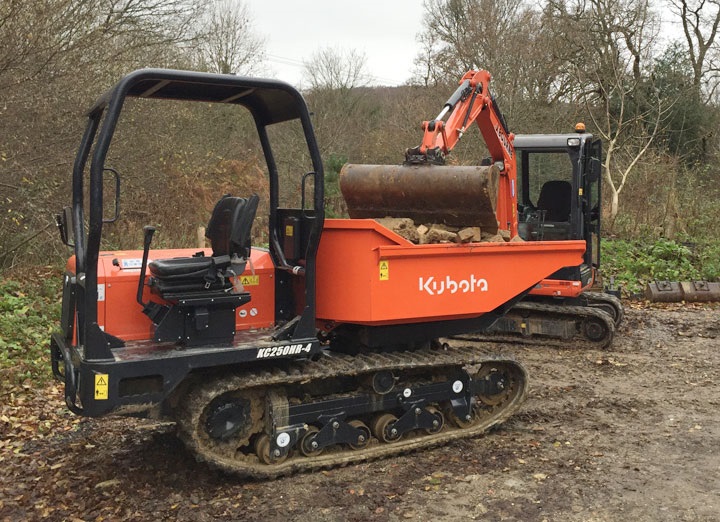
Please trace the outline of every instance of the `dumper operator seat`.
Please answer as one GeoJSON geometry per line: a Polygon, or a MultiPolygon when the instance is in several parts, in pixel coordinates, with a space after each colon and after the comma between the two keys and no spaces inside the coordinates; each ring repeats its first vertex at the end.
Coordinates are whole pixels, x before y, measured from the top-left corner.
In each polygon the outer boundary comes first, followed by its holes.
{"type": "Polygon", "coordinates": [[[206,231],[206,236],[209,240],[213,251],[211,257],[200,255],[189,257],[156,260],[148,264],[151,276],[150,286],[159,294],[206,290],[227,289],[232,287],[231,277],[238,276],[244,271],[246,263],[250,255],[251,243],[251,229],[260,198],[256,194],[244,199],[227,195],[222,197],[215,206],[206,231]]]}
{"type": "Polygon", "coordinates": [[[185,257],[155,260],[148,264],[150,275],[148,283],[153,293],[160,296],[168,305],[145,306],[145,312],[155,324],[155,341],[174,341],[188,346],[230,343],[235,333],[235,309],[250,301],[250,294],[240,287],[236,278],[242,274],[250,256],[251,244],[251,230],[260,198],[255,194],[247,198],[223,196],[214,207],[206,232],[212,248],[212,256],[205,256],[202,251],[191,257],[185,257]]]}

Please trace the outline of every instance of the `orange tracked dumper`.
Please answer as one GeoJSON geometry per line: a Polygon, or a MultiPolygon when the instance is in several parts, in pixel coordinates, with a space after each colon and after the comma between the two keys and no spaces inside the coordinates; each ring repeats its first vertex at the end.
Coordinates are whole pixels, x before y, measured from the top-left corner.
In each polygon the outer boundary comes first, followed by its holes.
{"type": "MultiPolygon", "coordinates": [[[[322,164],[306,104],[297,90],[280,81],[148,68],[127,75],[92,107],[73,170],[73,204],[57,217],[62,238],[75,249],[64,278],[61,327],[51,338],[53,373],[64,382],[66,405],[75,413],[88,416],[122,414],[172,419],[189,450],[212,465],[239,474],[267,477],[376,458],[481,434],[516,411],[526,391],[526,374],[520,363],[484,348],[442,345],[437,338],[487,329],[537,283],[560,268],[580,264],[586,246],[582,240],[415,245],[373,219],[325,219],[322,164]],[[145,226],[143,251],[101,251],[105,181],[110,174],[116,183],[116,205],[120,199],[120,169],[107,168],[107,151],[127,97],[235,104],[251,112],[266,161],[270,184],[267,249],[251,246],[250,231],[258,206],[258,196],[247,194],[220,197],[209,217],[206,235],[210,249],[152,250],[153,226],[145,226]],[[314,170],[296,178],[302,202],[298,209],[279,206],[279,175],[268,128],[281,122],[296,122],[301,128],[314,170]]],[[[512,137],[501,126],[493,127],[489,145],[498,155],[493,165],[469,169],[421,165],[384,168],[385,175],[414,195],[404,203],[418,211],[452,213],[452,200],[467,190],[476,194],[482,219],[515,233],[516,198],[512,168],[512,137]],[[444,183],[423,196],[428,176],[458,176],[459,184],[444,183]]],[[[469,79],[480,121],[492,113],[487,73],[469,79]]]]}

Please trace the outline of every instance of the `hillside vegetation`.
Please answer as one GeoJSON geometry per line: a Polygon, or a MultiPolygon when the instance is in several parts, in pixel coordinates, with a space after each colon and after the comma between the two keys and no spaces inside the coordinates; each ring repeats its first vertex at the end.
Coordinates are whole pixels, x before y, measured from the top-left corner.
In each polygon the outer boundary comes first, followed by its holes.
{"type": "MultiPolygon", "coordinates": [[[[307,59],[305,94],[325,163],[328,216],[341,216],[346,211],[337,186],[337,174],[344,162],[400,164],[406,148],[419,144],[419,123],[435,116],[466,70],[484,68],[493,74],[493,91],[514,133],[569,132],[579,120],[604,141],[604,271],[632,295],[651,279],[720,279],[720,150],[716,31],[720,10],[715,3],[675,0],[656,3],[626,0],[554,1],[426,0],[424,25],[419,32],[415,72],[402,86],[381,86],[368,83],[363,55],[322,50],[307,59]],[[661,15],[684,29],[675,40],[660,39],[661,15]]],[[[18,383],[43,368],[48,332],[58,316],[60,272],[69,253],[57,234],[53,215],[70,202],[71,169],[85,122],[84,111],[123,75],[139,67],[167,67],[249,75],[263,71],[263,36],[253,29],[250,14],[241,2],[54,0],[29,3],[11,0],[0,4],[0,244],[0,371],[14,367],[13,378],[18,383]]],[[[194,245],[197,226],[204,225],[214,202],[225,192],[268,194],[261,151],[251,118],[232,106],[195,107],[140,100],[127,104],[107,161],[122,177],[121,221],[105,227],[103,249],[140,248],[143,225],[157,225],[156,246],[194,245]]],[[[270,130],[280,143],[277,152],[281,176],[296,178],[310,167],[298,128],[281,124],[270,130]]],[[[486,154],[477,130],[470,129],[452,155],[452,162],[477,165],[486,154]]],[[[254,237],[261,244],[267,241],[262,217],[254,237]]],[[[283,203],[298,203],[298,191],[280,194],[283,203]]]]}

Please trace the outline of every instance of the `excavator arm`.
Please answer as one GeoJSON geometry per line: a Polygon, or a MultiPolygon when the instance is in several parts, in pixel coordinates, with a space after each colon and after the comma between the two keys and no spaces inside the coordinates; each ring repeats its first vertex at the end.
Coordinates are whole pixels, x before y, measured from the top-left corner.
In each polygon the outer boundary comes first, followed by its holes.
{"type": "Polygon", "coordinates": [[[473,123],[477,124],[489,151],[493,165],[500,169],[500,174],[496,212],[500,228],[508,229],[513,237],[517,234],[517,175],[515,153],[513,144],[514,136],[508,129],[503,116],[489,88],[491,76],[487,70],[469,71],[461,78],[459,86],[444,105],[443,109],[434,120],[423,122],[422,127],[424,134],[421,145],[406,151],[406,163],[444,165],[446,156],[452,151],[465,132],[473,123]]]}

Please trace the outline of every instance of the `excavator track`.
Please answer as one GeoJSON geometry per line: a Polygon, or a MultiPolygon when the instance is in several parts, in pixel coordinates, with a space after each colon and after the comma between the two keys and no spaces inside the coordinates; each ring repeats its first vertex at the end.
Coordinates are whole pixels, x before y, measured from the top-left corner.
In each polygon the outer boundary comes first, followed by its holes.
{"type": "Polygon", "coordinates": [[[452,339],[477,342],[516,343],[585,349],[605,349],[612,343],[616,327],[612,317],[600,309],[589,306],[576,306],[556,305],[528,302],[521,302],[513,307],[506,315],[498,320],[488,331],[465,335],[453,336],[452,339]]]}
{"type": "MultiPolygon", "coordinates": [[[[426,348],[412,351],[374,352],[357,355],[324,352],[318,360],[290,361],[267,370],[249,369],[199,382],[184,397],[177,413],[179,436],[198,459],[224,471],[245,476],[267,479],[305,471],[329,468],[396,455],[446,444],[451,441],[480,435],[504,421],[518,409],[526,394],[527,380],[525,368],[513,359],[498,355],[487,347],[451,347],[446,344],[439,348],[426,348]],[[367,391],[368,377],[390,372],[401,377],[417,375],[417,382],[405,382],[384,396],[408,394],[408,388],[444,387],[443,379],[460,371],[480,381],[494,375],[500,375],[502,393],[474,396],[472,400],[472,414],[460,419],[454,416],[450,401],[429,404],[423,414],[439,420],[430,429],[410,431],[398,438],[389,427],[397,418],[389,411],[376,411],[371,430],[359,419],[350,420],[347,424],[367,435],[359,438],[356,444],[337,444],[317,451],[312,443],[319,435],[317,426],[305,426],[304,434],[285,458],[274,462],[269,456],[269,437],[273,437],[271,407],[288,390],[330,389],[322,396],[322,400],[338,400],[367,391]],[[244,427],[225,440],[211,437],[208,419],[213,415],[223,416],[224,397],[233,397],[237,404],[245,404],[244,427]],[[347,381],[356,382],[357,390],[334,392],[328,383],[347,381]]],[[[311,403],[319,398],[304,399],[297,392],[286,404],[311,403]]],[[[368,395],[375,402],[383,397],[370,391],[368,395]]]]}
{"type": "Polygon", "coordinates": [[[588,306],[595,308],[604,312],[611,316],[617,329],[620,326],[624,318],[624,308],[620,299],[610,294],[602,292],[585,292],[581,295],[584,296],[588,303],[588,306]]]}

